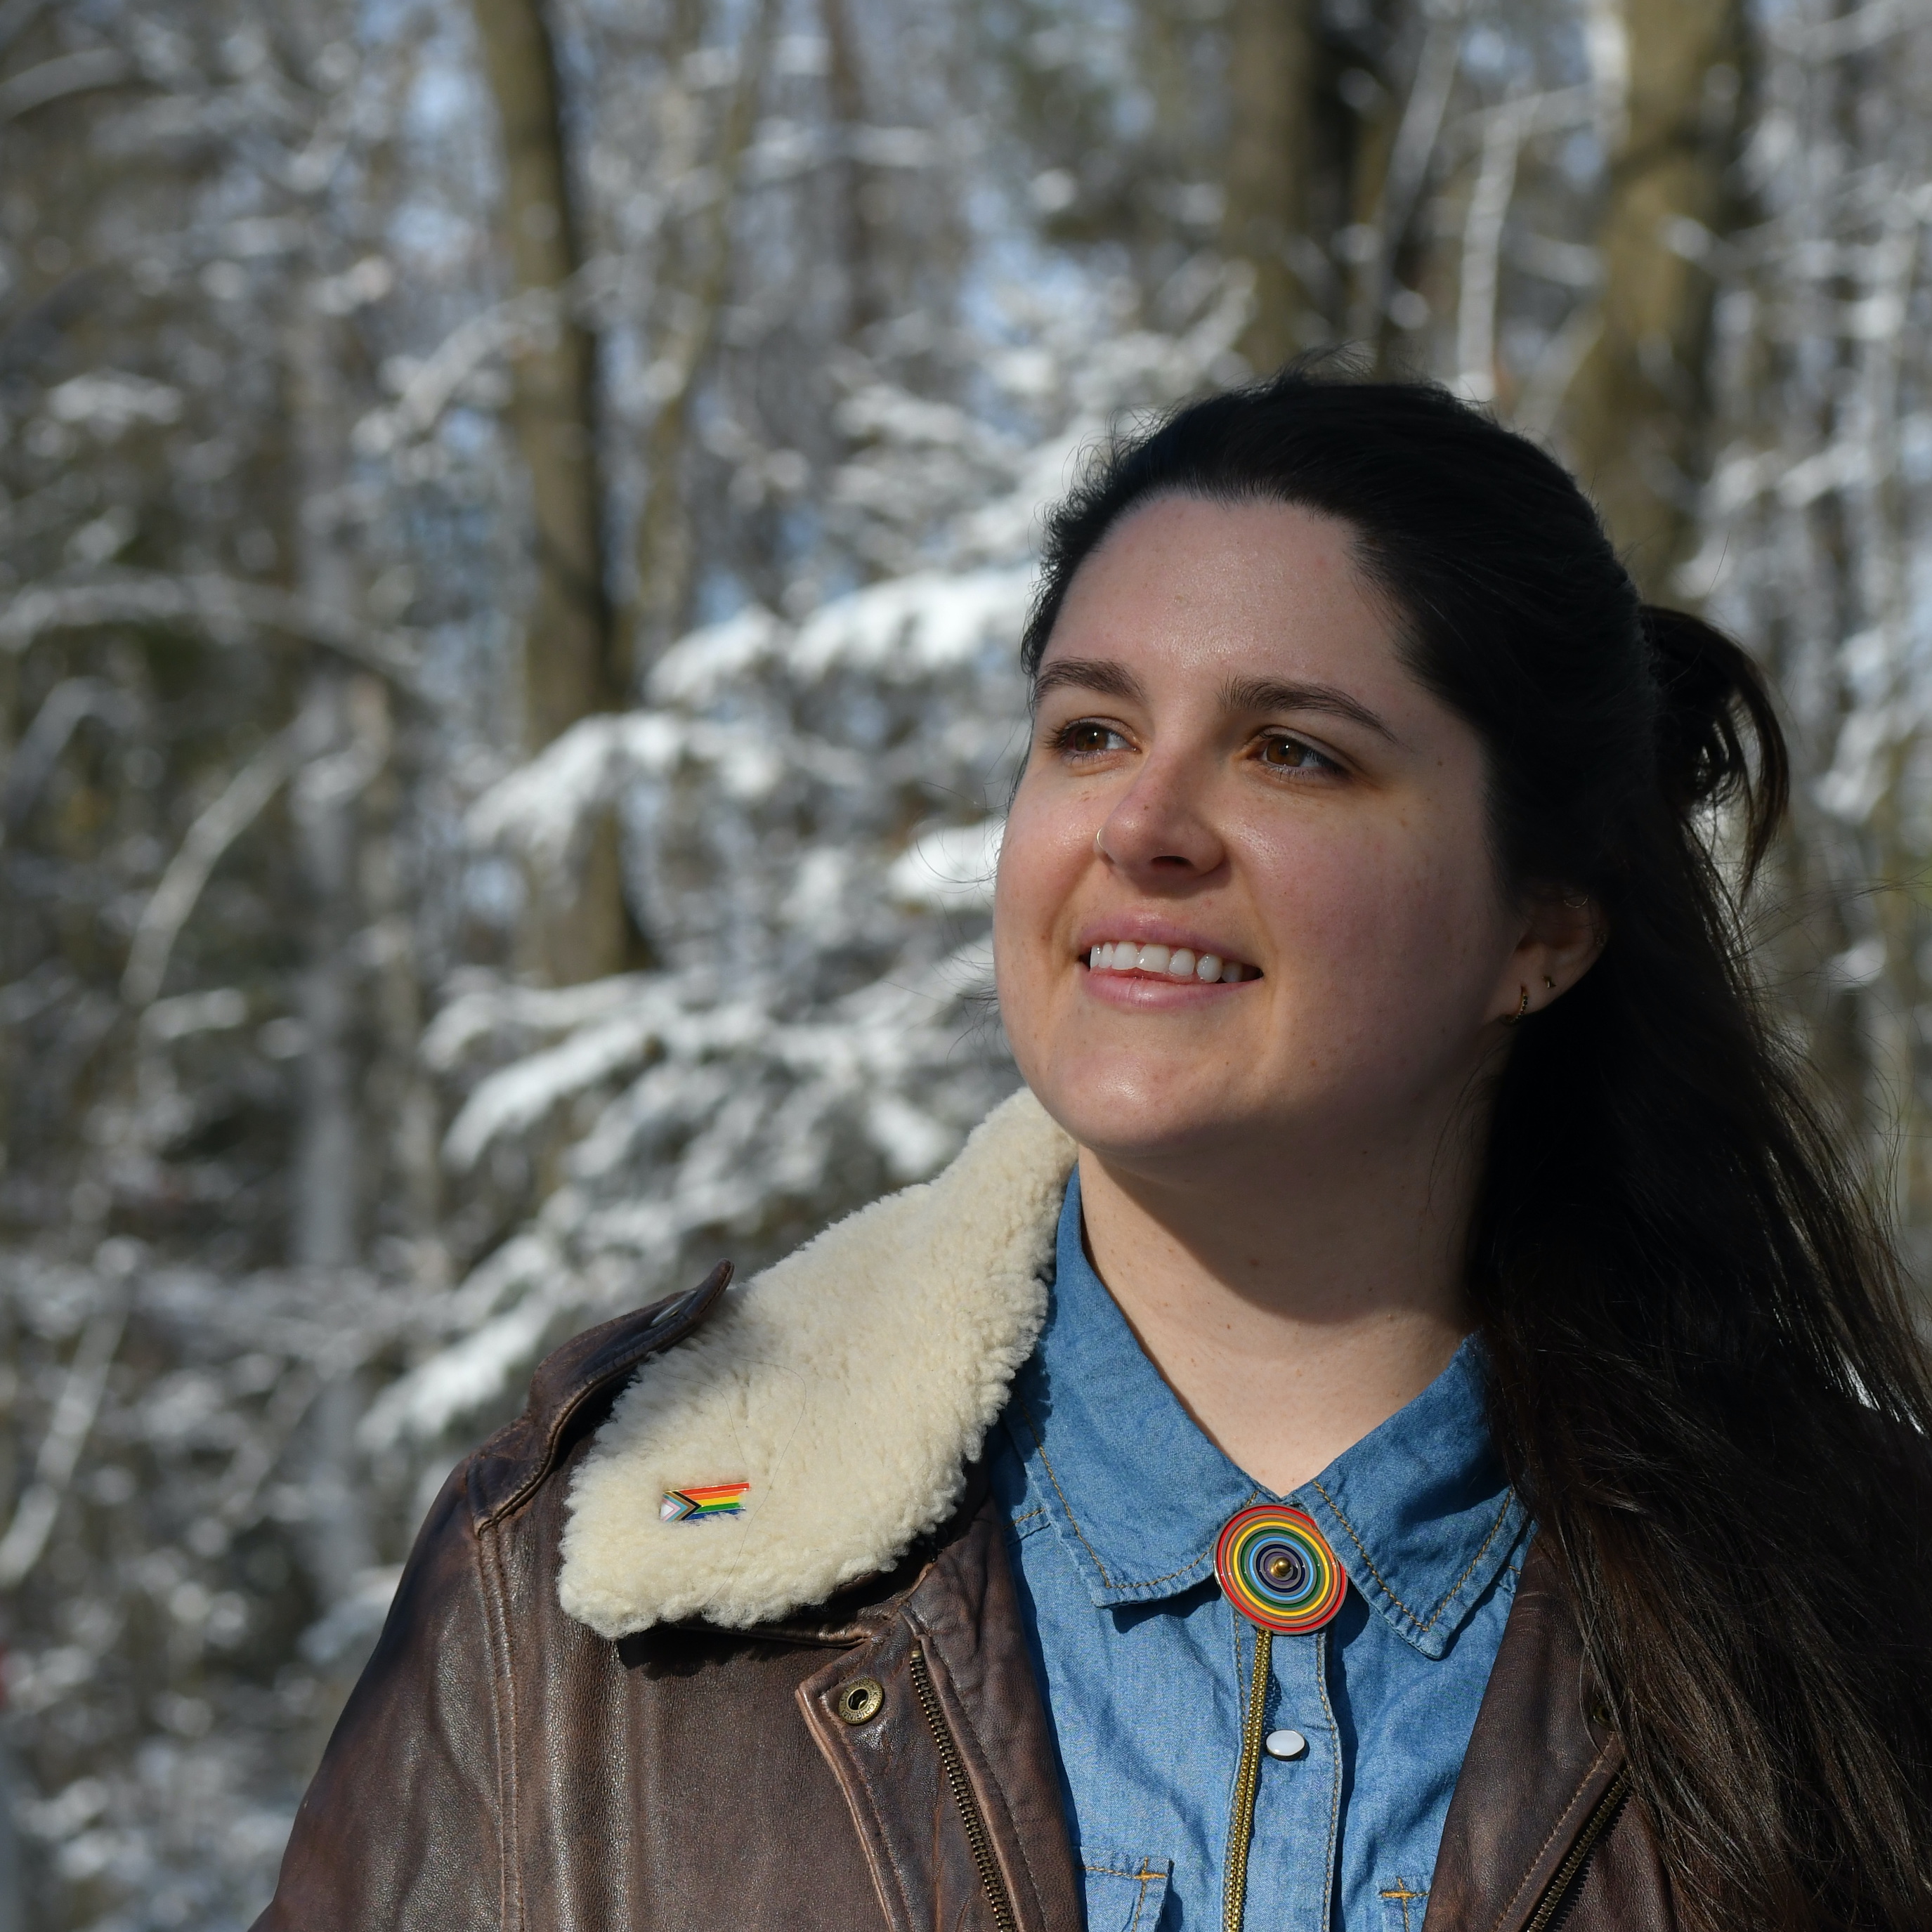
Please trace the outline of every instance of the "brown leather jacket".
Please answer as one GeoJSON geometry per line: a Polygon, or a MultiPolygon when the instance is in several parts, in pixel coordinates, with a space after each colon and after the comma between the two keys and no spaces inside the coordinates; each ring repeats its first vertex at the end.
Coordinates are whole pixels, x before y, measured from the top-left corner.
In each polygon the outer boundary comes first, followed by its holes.
{"type": "MultiPolygon", "coordinates": [[[[660,1620],[614,1637],[564,1608],[573,1486],[603,1437],[620,1446],[622,1402],[675,1348],[696,1372],[740,1299],[722,1267],[698,1290],[580,1335],[542,1365],[526,1412],[452,1474],[421,1533],[381,1638],[300,1810],[277,1892],[256,1932],[1079,1932],[1083,1892],[1064,1818],[1052,1744],[1021,1624],[1001,1522],[971,1467],[955,1487],[950,1513],[886,1568],[784,1613],[752,1622],[743,1594],[712,1588],[734,1623],[660,1620]]],[[[1671,1932],[1670,1889],[1587,1676],[1576,1629],[1546,1552],[1533,1545],[1450,1809],[1427,1906],[1427,1932],[1671,1932]]],[[[760,1471],[756,1402],[738,1411],[751,1468],[760,1471]]],[[[788,1444],[810,1428],[788,1411],[788,1444]]]]}

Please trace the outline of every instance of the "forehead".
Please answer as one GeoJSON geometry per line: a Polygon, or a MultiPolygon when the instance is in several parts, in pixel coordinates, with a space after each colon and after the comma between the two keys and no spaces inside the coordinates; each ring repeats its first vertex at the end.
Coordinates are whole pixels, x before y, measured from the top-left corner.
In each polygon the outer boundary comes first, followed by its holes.
{"type": "Polygon", "coordinates": [[[1360,674],[1398,675],[1394,613],[1364,578],[1358,562],[1354,532],[1341,520],[1298,506],[1271,502],[1220,502],[1178,494],[1153,499],[1124,516],[1072,577],[1042,658],[1102,654],[1150,668],[1162,659],[1178,668],[1332,676],[1351,663],[1360,674]]]}

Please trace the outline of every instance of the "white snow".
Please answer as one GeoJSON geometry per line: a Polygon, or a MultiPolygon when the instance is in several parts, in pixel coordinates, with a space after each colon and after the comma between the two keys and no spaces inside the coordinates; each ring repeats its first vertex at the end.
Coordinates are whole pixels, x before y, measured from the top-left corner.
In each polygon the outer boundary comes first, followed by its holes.
{"type": "Polygon", "coordinates": [[[950,911],[990,910],[1004,819],[990,818],[968,826],[943,826],[921,832],[891,867],[888,880],[895,895],[908,904],[950,911]]]}

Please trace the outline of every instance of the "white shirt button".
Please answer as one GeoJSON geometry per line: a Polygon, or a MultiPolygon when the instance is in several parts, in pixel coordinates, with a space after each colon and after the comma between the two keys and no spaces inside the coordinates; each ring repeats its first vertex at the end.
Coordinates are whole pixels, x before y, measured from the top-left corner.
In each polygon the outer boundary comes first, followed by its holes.
{"type": "Polygon", "coordinates": [[[1264,1748],[1268,1755],[1278,1760],[1290,1760],[1299,1758],[1305,1754],[1308,1748],[1306,1739],[1300,1732],[1284,1728],[1268,1733],[1264,1741],[1264,1748]]]}

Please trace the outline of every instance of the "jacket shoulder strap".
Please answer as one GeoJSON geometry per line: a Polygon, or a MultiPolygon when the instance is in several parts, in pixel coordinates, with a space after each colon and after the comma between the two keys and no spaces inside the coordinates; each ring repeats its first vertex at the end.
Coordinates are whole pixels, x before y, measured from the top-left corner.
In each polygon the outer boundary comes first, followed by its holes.
{"type": "Polygon", "coordinates": [[[732,1278],[732,1264],[723,1261],[696,1288],[590,1328],[559,1346],[536,1369],[524,1414],[497,1432],[470,1459],[470,1491],[478,1528],[496,1522],[524,1503],[577,1442],[602,1421],[633,1372],[643,1362],[681,1342],[700,1327],[714,1310],[732,1278]]]}

